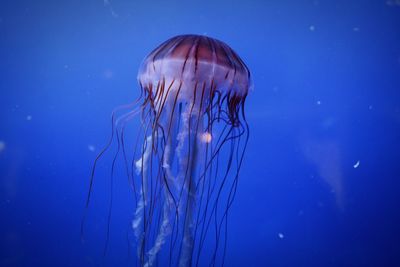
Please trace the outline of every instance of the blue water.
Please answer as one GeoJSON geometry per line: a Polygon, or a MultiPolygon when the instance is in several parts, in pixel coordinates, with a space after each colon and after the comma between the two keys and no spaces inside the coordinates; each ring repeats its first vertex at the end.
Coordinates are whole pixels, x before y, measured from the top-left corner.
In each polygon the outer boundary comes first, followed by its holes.
{"type": "Polygon", "coordinates": [[[365,1],[144,1],[93,0],[83,1],[2,1],[0,8],[0,266],[134,266],[135,253],[129,245],[130,227],[134,208],[125,177],[121,175],[114,189],[114,206],[110,229],[109,249],[104,257],[103,250],[106,239],[108,193],[106,176],[109,172],[110,158],[105,157],[94,195],[97,205],[90,206],[84,243],[81,239],[80,228],[88,187],[91,164],[110,134],[110,114],[114,107],[130,102],[140,95],[136,77],[141,60],[158,44],[172,36],[185,33],[205,34],[227,42],[246,62],[252,73],[254,88],[247,97],[246,112],[250,129],[250,139],[241,173],[238,191],[230,216],[228,249],[225,266],[400,266],[400,6],[397,0],[365,1]]]}

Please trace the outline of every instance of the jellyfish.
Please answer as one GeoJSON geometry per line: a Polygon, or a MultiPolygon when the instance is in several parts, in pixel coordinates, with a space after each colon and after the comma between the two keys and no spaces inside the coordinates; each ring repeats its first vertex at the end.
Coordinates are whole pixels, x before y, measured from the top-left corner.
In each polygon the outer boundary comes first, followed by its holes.
{"type": "MultiPolygon", "coordinates": [[[[207,36],[195,35],[180,35],[167,40],[152,51],[142,62],[137,77],[141,93],[132,110],[113,121],[113,136],[117,136],[118,146],[125,155],[124,140],[124,126],[135,117],[141,119],[139,133],[133,151],[131,166],[135,173],[131,178],[136,201],[131,225],[135,236],[136,253],[138,266],[201,266],[205,264],[224,265],[228,236],[228,213],[232,205],[238,185],[239,173],[249,137],[249,128],[244,111],[246,97],[252,85],[248,67],[233,49],[223,42],[207,36]]],[[[101,152],[96,160],[100,158],[106,149],[101,152]]]]}

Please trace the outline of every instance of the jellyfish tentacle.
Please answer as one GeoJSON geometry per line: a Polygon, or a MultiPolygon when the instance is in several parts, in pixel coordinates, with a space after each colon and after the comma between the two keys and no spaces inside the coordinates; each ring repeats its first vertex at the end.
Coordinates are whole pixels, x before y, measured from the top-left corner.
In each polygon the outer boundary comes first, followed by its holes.
{"type": "Polygon", "coordinates": [[[133,221],[132,222],[132,227],[138,242],[138,246],[137,251],[141,262],[145,261],[144,260],[144,248],[145,234],[144,230],[145,229],[141,230],[140,226],[145,224],[145,217],[147,201],[147,187],[148,179],[147,172],[149,165],[149,161],[151,157],[153,140],[152,135],[148,135],[143,145],[143,150],[141,158],[135,162],[135,165],[138,173],[141,173],[141,177],[142,179],[141,183],[141,187],[139,195],[139,201],[138,201],[133,221]]]}
{"type": "Polygon", "coordinates": [[[197,84],[196,82],[194,93],[193,102],[190,107],[190,111],[186,119],[187,126],[185,127],[187,130],[188,153],[186,160],[184,179],[182,186],[187,192],[185,206],[186,204],[184,215],[182,243],[181,242],[179,266],[191,266],[195,241],[195,229],[198,222],[195,222],[196,206],[196,172],[197,170],[200,146],[200,141],[198,135],[199,127],[203,128],[203,103],[205,88],[205,82],[201,91],[200,100],[196,104],[196,94],[197,84]]]}
{"type": "MultiPolygon", "coordinates": [[[[191,266],[194,238],[193,234],[194,224],[194,215],[196,199],[195,198],[196,193],[194,180],[196,168],[196,162],[198,155],[198,143],[195,130],[189,128],[188,140],[193,143],[190,144],[191,150],[187,158],[188,178],[183,185],[187,192],[186,201],[186,207],[184,215],[185,216],[184,220],[183,233],[180,256],[179,266],[191,266]]],[[[199,118],[191,117],[190,119],[191,123],[196,122],[199,118]]]]}
{"type": "Polygon", "coordinates": [[[172,230],[171,223],[171,216],[173,215],[174,201],[172,193],[169,188],[169,183],[174,183],[176,180],[172,172],[171,167],[175,156],[176,134],[175,124],[177,116],[172,109],[170,117],[169,128],[166,138],[166,142],[165,147],[163,152],[162,163],[163,172],[164,178],[164,187],[163,191],[164,201],[162,211],[162,221],[159,227],[158,233],[153,246],[148,253],[148,261],[144,266],[148,267],[153,266],[158,254],[165,242],[167,237],[171,234],[172,230]]]}

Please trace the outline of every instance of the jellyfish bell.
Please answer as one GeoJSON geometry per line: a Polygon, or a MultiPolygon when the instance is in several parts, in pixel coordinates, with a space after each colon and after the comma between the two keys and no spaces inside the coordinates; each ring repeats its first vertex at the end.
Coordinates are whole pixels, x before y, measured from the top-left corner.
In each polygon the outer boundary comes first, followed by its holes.
{"type": "MultiPolygon", "coordinates": [[[[215,93],[232,97],[233,104],[240,104],[246,97],[251,84],[250,73],[247,67],[237,54],[226,44],[218,40],[209,37],[196,35],[180,35],[172,38],[166,41],[154,50],[146,57],[141,65],[138,75],[138,81],[141,86],[147,93],[157,95],[162,88],[162,97],[158,97],[158,101],[179,101],[189,101],[193,102],[195,98],[199,99],[203,94],[204,100],[209,101],[215,93]],[[164,90],[166,86],[169,90],[164,90]]],[[[205,103],[202,106],[203,111],[208,107],[205,103]]],[[[198,106],[201,101],[197,101],[198,106]]]]}
{"type": "MultiPolygon", "coordinates": [[[[131,177],[135,194],[136,206],[132,223],[132,227],[136,237],[135,245],[139,266],[167,265],[174,266],[223,265],[228,241],[228,212],[231,207],[236,192],[240,170],[249,135],[249,129],[244,113],[245,101],[251,84],[250,71],[240,57],[226,44],[216,39],[198,35],[180,35],[167,40],[151,52],[143,61],[139,69],[138,80],[142,93],[137,107],[113,122],[113,135],[117,138],[118,152],[122,146],[126,166],[136,169],[136,177],[131,177]],[[125,125],[139,113],[141,113],[141,123],[139,138],[141,144],[133,149],[132,164],[127,164],[123,131],[125,125]]],[[[111,143],[104,149],[95,160],[88,197],[89,201],[96,163],[111,143]]]]}

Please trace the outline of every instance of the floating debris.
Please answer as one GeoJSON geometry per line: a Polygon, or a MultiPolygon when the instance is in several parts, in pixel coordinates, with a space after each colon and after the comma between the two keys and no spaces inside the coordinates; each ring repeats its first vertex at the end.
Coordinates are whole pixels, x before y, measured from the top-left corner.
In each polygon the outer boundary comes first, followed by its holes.
{"type": "Polygon", "coordinates": [[[93,145],[88,145],[88,150],[92,152],[96,151],[95,150],[95,146],[93,145]]]}
{"type": "Polygon", "coordinates": [[[360,164],[360,163],[359,159],[353,166],[353,168],[358,168],[360,164]]]}
{"type": "Polygon", "coordinates": [[[309,26],[309,30],[312,31],[316,30],[315,29],[315,27],[316,26],[313,25],[309,26]]]}
{"type": "Polygon", "coordinates": [[[26,118],[27,122],[28,121],[32,120],[32,116],[31,115],[27,115],[26,118]]]}
{"type": "Polygon", "coordinates": [[[284,237],[284,234],[282,233],[278,233],[278,237],[281,239],[285,238],[284,237]]]}

